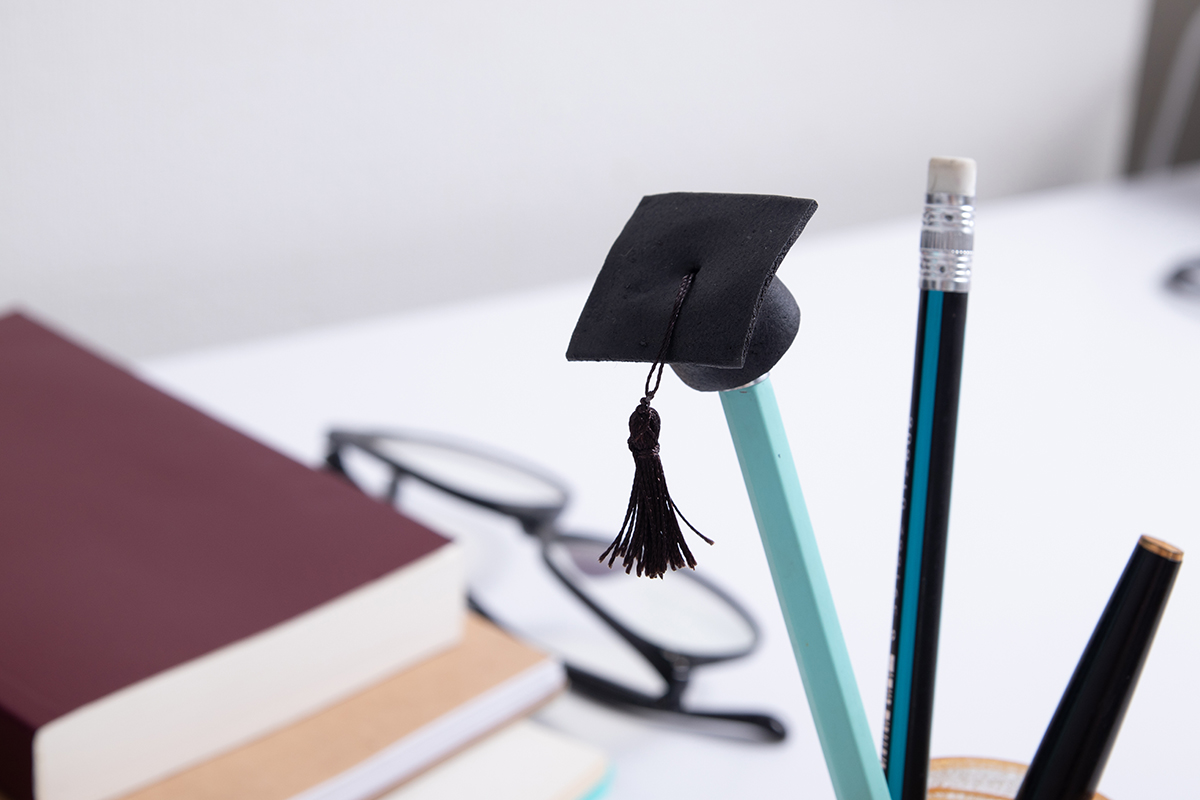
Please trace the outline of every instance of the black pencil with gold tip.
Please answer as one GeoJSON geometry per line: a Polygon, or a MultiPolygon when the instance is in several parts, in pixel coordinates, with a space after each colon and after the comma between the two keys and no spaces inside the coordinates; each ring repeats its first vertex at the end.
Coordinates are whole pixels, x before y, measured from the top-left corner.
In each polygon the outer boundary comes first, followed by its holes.
{"type": "Polygon", "coordinates": [[[1182,561],[1182,550],[1152,537],[1142,535],[1086,647],[1017,794],[1015,800],[1089,800],[1093,797],[1134,691],[1182,561]]]}

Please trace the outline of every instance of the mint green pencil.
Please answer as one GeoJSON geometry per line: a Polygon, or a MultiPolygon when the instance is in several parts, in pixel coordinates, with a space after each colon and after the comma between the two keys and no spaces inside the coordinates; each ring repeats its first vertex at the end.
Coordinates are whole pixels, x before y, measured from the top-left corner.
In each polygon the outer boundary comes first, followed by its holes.
{"type": "Polygon", "coordinates": [[[764,375],[752,384],[719,393],[801,676],[834,789],[839,800],[889,800],[889,794],[857,686],[769,376],[764,375]]]}

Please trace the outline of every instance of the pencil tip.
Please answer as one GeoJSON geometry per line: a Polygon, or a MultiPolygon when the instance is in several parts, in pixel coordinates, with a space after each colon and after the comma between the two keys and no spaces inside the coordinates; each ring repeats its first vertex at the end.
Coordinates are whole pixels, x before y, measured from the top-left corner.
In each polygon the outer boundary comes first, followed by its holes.
{"type": "Polygon", "coordinates": [[[1179,548],[1155,538],[1142,534],[1137,545],[1155,554],[1174,562],[1182,562],[1184,552],[1179,548]]]}

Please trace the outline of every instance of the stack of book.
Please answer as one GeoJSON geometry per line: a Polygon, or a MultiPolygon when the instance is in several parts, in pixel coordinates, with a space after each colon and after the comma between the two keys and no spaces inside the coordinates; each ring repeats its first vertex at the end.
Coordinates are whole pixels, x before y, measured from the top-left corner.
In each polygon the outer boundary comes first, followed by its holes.
{"type": "Polygon", "coordinates": [[[464,610],[464,562],[458,546],[328,475],[313,471],[152,387],[19,313],[0,318],[0,783],[8,800],[217,800],[366,800],[393,791],[389,799],[472,796],[484,785],[489,795],[570,800],[595,792],[606,772],[605,756],[592,748],[518,719],[563,689],[562,667],[464,610]]]}

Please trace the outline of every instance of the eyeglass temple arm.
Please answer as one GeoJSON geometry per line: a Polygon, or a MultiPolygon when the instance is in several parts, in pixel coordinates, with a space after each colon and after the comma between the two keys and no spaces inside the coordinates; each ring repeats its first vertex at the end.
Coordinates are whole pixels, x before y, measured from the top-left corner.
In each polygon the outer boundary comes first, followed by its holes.
{"type": "Polygon", "coordinates": [[[568,664],[566,669],[572,689],[599,702],[635,709],[651,710],[686,717],[742,726],[749,726],[757,730],[757,738],[767,741],[777,742],[786,738],[786,727],[778,720],[768,715],[751,712],[721,712],[684,709],[675,695],[670,691],[662,697],[655,697],[630,689],[568,664]]]}

